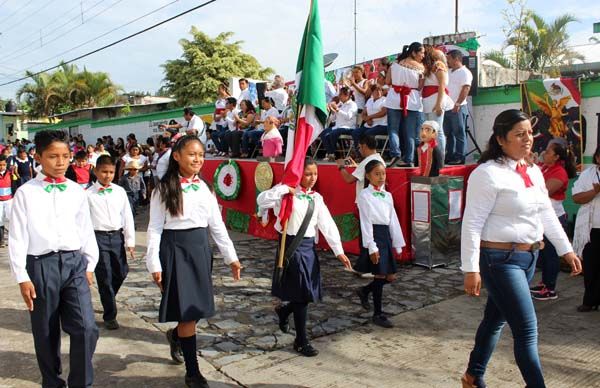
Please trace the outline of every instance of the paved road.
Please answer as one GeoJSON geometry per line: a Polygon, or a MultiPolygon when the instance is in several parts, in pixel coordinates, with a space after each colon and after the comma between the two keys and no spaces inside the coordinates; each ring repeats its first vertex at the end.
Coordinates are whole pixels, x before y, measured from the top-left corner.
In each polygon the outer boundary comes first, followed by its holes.
{"type": "MultiPolygon", "coordinates": [[[[474,299],[461,295],[461,277],[456,267],[426,271],[417,267],[403,267],[398,282],[385,291],[384,310],[394,314],[395,329],[387,330],[374,327],[354,300],[353,289],[365,282],[345,273],[331,255],[323,254],[324,285],[326,297],[323,303],[311,307],[309,327],[316,347],[322,352],[317,358],[307,359],[290,351],[292,336],[279,333],[272,313],[273,299],[269,296],[270,270],[274,253],[274,243],[254,239],[243,235],[235,235],[236,245],[245,266],[243,281],[237,284],[230,281],[227,270],[216,257],[214,277],[218,315],[198,325],[201,368],[214,387],[457,387],[482,313],[483,298],[474,299]]],[[[169,325],[156,323],[156,315],[159,293],[150,282],[142,261],[132,262],[131,272],[119,297],[121,330],[107,332],[99,322],[101,336],[95,357],[96,376],[95,387],[181,387],[184,368],[170,363],[164,332],[169,325]]],[[[540,329],[540,351],[549,387],[600,387],[600,313],[581,314],[574,312],[582,293],[582,279],[560,276],[560,300],[537,304],[540,329]]],[[[29,319],[10,273],[5,249],[0,249],[0,387],[39,387],[40,378],[34,355],[29,319]]],[[[492,360],[487,380],[490,387],[522,387],[523,383],[513,360],[510,332],[507,328],[492,360]]],[[[68,336],[63,341],[63,368],[68,372],[68,336]]],[[[143,251],[144,235],[139,233],[139,252],[143,251]]],[[[95,306],[101,306],[94,290],[95,306]]]]}

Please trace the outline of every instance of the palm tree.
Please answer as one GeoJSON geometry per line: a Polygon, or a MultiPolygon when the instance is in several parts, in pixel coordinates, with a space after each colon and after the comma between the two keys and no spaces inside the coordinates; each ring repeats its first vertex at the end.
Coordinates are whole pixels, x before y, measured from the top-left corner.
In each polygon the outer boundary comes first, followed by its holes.
{"type": "Polygon", "coordinates": [[[508,58],[502,50],[490,50],[482,54],[484,60],[491,60],[497,63],[503,67],[508,69],[513,67],[513,64],[509,57],[508,58]]]}
{"type": "Polygon", "coordinates": [[[34,83],[27,83],[20,88],[16,94],[18,100],[24,98],[25,102],[30,108],[29,115],[33,117],[45,117],[54,114],[58,105],[64,101],[63,94],[57,86],[53,79],[52,75],[47,73],[35,74],[28,71],[25,74],[32,79],[34,83]]]}
{"type": "MultiPolygon", "coordinates": [[[[524,69],[539,72],[544,72],[550,70],[556,70],[560,65],[571,64],[577,60],[583,61],[585,57],[568,46],[569,36],[567,32],[567,26],[573,22],[579,22],[575,16],[568,14],[558,16],[553,22],[546,22],[541,16],[530,10],[528,21],[522,28],[523,37],[525,41],[523,52],[523,61],[519,61],[520,66],[524,69]]],[[[515,37],[510,37],[507,42],[507,46],[516,46],[515,37]]]]}

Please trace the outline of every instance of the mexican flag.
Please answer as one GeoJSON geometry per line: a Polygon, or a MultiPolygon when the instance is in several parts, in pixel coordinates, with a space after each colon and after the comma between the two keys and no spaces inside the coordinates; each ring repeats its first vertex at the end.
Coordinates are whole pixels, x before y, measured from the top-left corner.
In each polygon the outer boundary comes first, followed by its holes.
{"type": "MultiPolygon", "coordinates": [[[[325,80],[324,71],[321,28],[317,0],[312,0],[309,15],[305,28],[297,63],[296,76],[298,113],[295,129],[288,132],[288,136],[285,165],[282,183],[291,187],[296,187],[300,182],[303,174],[305,157],[309,146],[322,133],[327,117],[327,111],[324,84],[325,80]]],[[[283,201],[279,215],[282,225],[290,216],[293,202],[291,196],[286,196],[283,201]]]]}

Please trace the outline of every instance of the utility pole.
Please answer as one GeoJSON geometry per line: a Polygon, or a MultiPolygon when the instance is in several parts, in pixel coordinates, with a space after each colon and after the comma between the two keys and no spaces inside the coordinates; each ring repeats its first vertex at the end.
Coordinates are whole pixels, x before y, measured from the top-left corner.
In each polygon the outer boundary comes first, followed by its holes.
{"type": "Polygon", "coordinates": [[[459,0],[455,0],[455,32],[457,35],[459,31],[458,28],[458,24],[459,4],[459,0]]]}
{"type": "Polygon", "coordinates": [[[357,0],[354,0],[354,65],[358,64],[357,63],[357,0]]]}

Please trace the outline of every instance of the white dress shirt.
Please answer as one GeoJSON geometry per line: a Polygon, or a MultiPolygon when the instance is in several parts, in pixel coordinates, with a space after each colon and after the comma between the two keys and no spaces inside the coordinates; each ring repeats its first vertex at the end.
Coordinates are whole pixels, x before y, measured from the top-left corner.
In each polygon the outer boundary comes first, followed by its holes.
{"type": "Polygon", "coordinates": [[[419,80],[423,73],[417,70],[409,68],[398,63],[394,62],[390,67],[392,86],[390,86],[386,99],[386,107],[389,109],[393,109],[400,110],[400,94],[393,89],[393,86],[406,86],[412,88],[408,100],[407,109],[414,111],[422,111],[423,109],[420,92],[419,91],[419,80]]]}
{"type": "Polygon", "coordinates": [[[111,189],[111,192],[102,191],[103,186],[97,180],[86,192],[88,200],[93,227],[94,231],[115,231],[123,228],[126,247],[135,247],[135,233],[134,220],[130,204],[125,190],[121,187],[115,184],[111,184],[104,189],[111,189]]]}
{"type": "Polygon", "coordinates": [[[157,176],[159,180],[164,176],[167,170],[171,153],[171,148],[168,148],[160,157],[157,155],[158,161],[157,159],[156,166],[156,176],[157,176]]]}
{"type": "Polygon", "coordinates": [[[373,160],[379,160],[385,167],[385,162],[379,153],[375,153],[368,156],[363,159],[358,165],[352,173],[352,175],[357,179],[356,184],[356,192],[355,203],[358,203],[358,201],[361,191],[365,188],[364,184],[365,176],[365,168],[368,163],[373,160]]]}
{"type": "Polygon", "coordinates": [[[190,131],[194,130],[203,144],[206,144],[206,139],[207,141],[205,128],[203,120],[198,116],[197,115],[193,115],[191,119],[188,121],[185,129],[186,131],[190,131]]]}
{"type": "Polygon", "coordinates": [[[287,91],[283,88],[278,88],[273,90],[265,92],[265,96],[270,97],[273,99],[275,106],[278,111],[283,111],[287,105],[288,99],[289,97],[287,91]]]}
{"type": "MultiPolygon", "coordinates": [[[[162,230],[182,230],[208,226],[210,234],[224,258],[224,263],[228,265],[239,260],[238,259],[234,246],[229,236],[221,215],[220,209],[216,198],[211,192],[206,184],[201,180],[195,184],[199,186],[198,191],[190,190],[183,194],[183,214],[174,217],[168,212],[159,192],[158,188],[153,191],[150,204],[150,218],[147,232],[148,236],[146,261],[149,273],[162,272],[159,254],[162,230]]],[[[182,188],[186,188],[188,184],[182,184],[182,188]]]]}
{"type": "Polygon", "coordinates": [[[242,90],[237,100],[237,107],[240,108],[240,105],[243,100],[248,100],[255,104],[255,101],[253,101],[249,87],[248,87],[244,90],[242,90]]]}
{"type": "Polygon", "coordinates": [[[93,272],[98,261],[99,253],[93,229],[86,195],[83,189],[76,183],[67,179],[64,183],[67,187],[63,192],[54,187],[50,192],[46,192],[45,188],[52,183],[44,181],[46,177],[41,171],[37,176],[19,188],[13,198],[9,228],[9,254],[12,272],[18,283],[30,281],[26,268],[26,255],[39,256],[55,251],[79,251],[88,262],[86,272],[93,272]]]}
{"type": "Polygon", "coordinates": [[[397,215],[394,207],[392,195],[383,188],[378,191],[371,184],[361,192],[358,201],[358,205],[360,216],[360,224],[362,236],[363,247],[368,249],[370,254],[380,251],[374,240],[373,225],[387,225],[392,239],[392,247],[400,254],[403,247],[406,245],[397,215]],[[383,193],[384,197],[379,196],[383,193]]]}
{"type": "MultiPolygon", "coordinates": [[[[287,235],[297,235],[308,208],[309,200],[303,196],[309,195],[315,203],[314,211],[305,234],[305,238],[318,237],[318,230],[322,233],[336,257],[344,253],[340,235],[336,225],[320,194],[311,190],[304,192],[301,187],[297,187],[293,202],[293,209],[287,224],[287,235]]],[[[288,186],[279,184],[268,190],[263,192],[258,196],[257,201],[259,208],[259,214],[264,215],[268,214],[268,209],[273,208],[276,216],[278,215],[281,207],[282,198],[289,192],[288,186]]],[[[275,224],[275,228],[280,234],[283,229],[278,218],[275,224]]]]}
{"type": "MultiPolygon", "coordinates": [[[[473,80],[473,76],[471,72],[467,67],[463,65],[460,68],[455,70],[451,69],[449,70],[448,79],[448,90],[450,97],[456,103],[459,96],[463,86],[471,86],[473,80]]],[[[461,105],[467,105],[467,97],[461,103],[461,105]]]]}
{"type": "Polygon", "coordinates": [[[239,114],[240,110],[238,108],[234,108],[233,110],[227,112],[225,118],[228,128],[231,131],[236,131],[237,127],[235,117],[239,114]]]}
{"type": "Polygon", "coordinates": [[[489,161],[477,167],[469,177],[466,199],[466,206],[462,223],[461,248],[462,272],[479,272],[480,246],[481,241],[520,243],[531,244],[543,240],[544,234],[555,247],[559,256],[574,251],[552,207],[541,171],[537,165],[528,166],[527,172],[534,186],[526,188],[523,178],[515,171],[517,162],[510,159],[502,162],[489,161]]]}
{"type": "MultiPolygon", "coordinates": [[[[358,109],[364,109],[366,101],[366,98],[364,94],[363,94],[359,91],[353,86],[349,87],[353,92],[354,98],[358,109]]],[[[359,83],[358,81],[358,86],[362,88],[364,87],[366,82],[367,82],[367,79],[362,79],[359,83]]]]}
{"type": "MultiPolygon", "coordinates": [[[[373,115],[381,111],[385,107],[386,97],[381,97],[375,100],[371,97],[366,103],[365,107],[368,115],[373,115]]],[[[371,120],[373,121],[372,125],[365,123],[365,128],[371,128],[375,126],[387,126],[387,114],[382,117],[371,120]]]]}
{"type": "Polygon", "coordinates": [[[339,104],[339,109],[336,113],[336,119],[334,129],[339,128],[356,128],[357,115],[358,109],[356,103],[350,99],[345,102],[339,104]]]}

